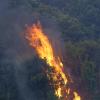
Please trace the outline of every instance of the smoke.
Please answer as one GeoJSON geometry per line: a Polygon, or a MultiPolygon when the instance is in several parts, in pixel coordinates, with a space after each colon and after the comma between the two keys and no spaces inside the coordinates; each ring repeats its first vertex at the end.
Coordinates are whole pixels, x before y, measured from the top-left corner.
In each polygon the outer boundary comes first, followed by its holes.
{"type": "MultiPolygon", "coordinates": [[[[4,54],[5,55],[3,59],[3,60],[6,64],[8,61],[12,63],[13,64],[12,68],[9,69],[12,70],[14,66],[14,75],[17,86],[18,84],[18,89],[21,96],[22,96],[23,100],[37,100],[36,97],[36,96],[33,91],[30,90],[27,84],[27,74],[28,76],[27,69],[21,64],[24,62],[28,59],[32,58],[34,55],[33,49],[31,48],[27,42],[23,33],[25,30],[25,25],[31,25],[35,22],[35,18],[34,14],[29,7],[24,5],[24,4],[17,7],[17,5],[13,8],[11,5],[11,1],[13,0],[1,0],[0,5],[0,52],[4,54]]],[[[57,52],[57,56],[59,53],[60,57],[62,55],[61,53],[63,46],[59,43],[63,43],[61,41],[59,29],[58,23],[55,21],[45,17],[46,16],[40,16],[40,19],[43,26],[44,31],[49,37],[50,41],[52,41],[52,43],[56,52],[55,51],[55,55],[57,52]],[[61,47],[60,49],[58,48],[61,47]]],[[[0,64],[2,62],[1,60],[0,64]]],[[[34,69],[35,71],[35,68],[34,69]]]]}
{"type": "Polygon", "coordinates": [[[15,66],[15,74],[16,80],[21,97],[22,95],[23,100],[37,100],[36,95],[35,96],[34,91],[31,90],[27,84],[28,79],[27,81],[28,73],[28,72],[25,66],[23,68],[23,65],[18,62],[20,61],[16,62],[15,62],[17,66],[17,69],[15,66]],[[19,63],[19,64],[18,65],[18,63],[19,63]]]}
{"type": "MultiPolygon", "coordinates": [[[[10,8],[10,1],[12,0],[1,0],[0,5],[0,52],[5,55],[2,61],[0,61],[0,64],[4,62],[6,65],[6,69],[9,69],[10,71],[11,72],[7,73],[9,77],[9,73],[11,73],[14,68],[14,72],[15,71],[13,74],[15,75],[11,75],[15,77],[16,85],[17,83],[19,93],[23,99],[24,100],[36,100],[35,97],[34,93],[30,90],[29,90],[27,85],[26,82],[27,75],[27,71],[26,71],[24,66],[21,66],[21,63],[25,61],[25,59],[29,59],[33,54],[34,56],[33,51],[27,44],[26,40],[24,39],[24,35],[22,33],[25,28],[25,24],[28,24],[33,23],[34,20],[33,17],[32,13],[26,8],[18,7],[20,8],[10,8]],[[9,66],[7,66],[8,62],[10,62],[9,66]],[[13,65],[13,66],[10,65],[14,64],[13,65]],[[10,66],[12,67],[9,67],[10,66]]],[[[0,85],[1,85],[0,87],[2,87],[1,83],[0,85]]],[[[7,80],[10,81],[12,80],[7,80]]],[[[1,59],[1,55],[0,57],[1,59]]],[[[6,95],[5,93],[4,95],[6,95]]],[[[12,82],[13,84],[13,81],[12,82]]],[[[9,89],[9,86],[8,87],[9,89]]]]}
{"type": "Polygon", "coordinates": [[[1,11],[2,13],[3,11],[2,16],[0,12],[1,17],[0,15],[0,46],[2,46],[6,48],[7,50],[10,49],[11,49],[17,52],[18,50],[18,52],[23,50],[27,50],[24,48],[27,48],[27,45],[23,44],[26,42],[23,42],[23,38],[22,34],[21,34],[24,28],[26,23],[28,23],[33,22],[32,15],[33,14],[31,14],[27,11],[25,12],[24,10],[26,9],[19,8],[13,9],[9,8],[10,3],[6,0],[7,1],[3,0],[6,2],[2,2],[5,4],[0,3],[4,6],[0,6],[1,11]]]}
{"type": "Polygon", "coordinates": [[[63,41],[61,37],[61,33],[59,25],[57,21],[47,18],[42,18],[44,17],[40,18],[41,19],[41,23],[43,28],[44,33],[46,34],[50,41],[52,45],[54,50],[54,54],[57,56],[61,56],[59,57],[63,59],[64,45],[63,41]]]}

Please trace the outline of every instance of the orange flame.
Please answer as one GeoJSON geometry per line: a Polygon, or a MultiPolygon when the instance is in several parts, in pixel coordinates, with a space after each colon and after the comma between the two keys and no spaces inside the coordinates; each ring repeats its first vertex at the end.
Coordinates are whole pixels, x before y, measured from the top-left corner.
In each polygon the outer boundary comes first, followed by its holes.
{"type": "MultiPolygon", "coordinates": [[[[28,28],[26,37],[29,41],[30,45],[34,48],[41,59],[46,59],[47,64],[50,65],[51,68],[53,68],[54,72],[52,72],[53,74],[52,76],[51,73],[46,75],[50,78],[52,78],[52,79],[55,83],[53,85],[55,90],[55,94],[58,98],[62,98],[65,94],[64,95],[63,91],[67,91],[67,90],[66,86],[68,82],[68,78],[67,77],[63,71],[63,64],[60,59],[60,57],[55,57],[53,50],[53,49],[49,40],[47,36],[44,34],[42,29],[40,23],[36,24],[32,25],[34,26],[28,28]]],[[[75,99],[73,100],[80,100],[80,99],[77,93],[76,92],[74,93],[75,99]]],[[[68,100],[67,98],[63,100],[68,100]]],[[[68,93],[69,95],[69,91],[68,89],[68,93]]]]}
{"type": "Polygon", "coordinates": [[[75,92],[74,93],[74,99],[72,100],[81,100],[80,96],[75,92]]]}

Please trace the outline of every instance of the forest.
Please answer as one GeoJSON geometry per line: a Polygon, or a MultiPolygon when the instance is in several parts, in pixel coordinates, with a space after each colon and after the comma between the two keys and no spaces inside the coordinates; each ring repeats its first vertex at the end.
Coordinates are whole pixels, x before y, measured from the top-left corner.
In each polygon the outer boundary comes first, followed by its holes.
{"type": "Polygon", "coordinates": [[[73,86],[78,93],[81,97],[81,100],[100,100],[100,26],[100,0],[1,0],[0,9],[0,100],[58,100],[54,93],[53,88],[48,85],[49,81],[44,70],[45,69],[50,70],[45,60],[40,59],[34,52],[34,51],[28,44],[24,37],[23,33],[25,30],[25,26],[26,24],[30,26],[36,22],[36,20],[40,20],[41,24],[43,24],[43,27],[46,32],[52,30],[48,33],[52,32],[56,34],[55,36],[59,35],[57,32],[60,33],[60,40],[61,38],[62,43],[61,43],[63,47],[59,47],[62,49],[64,47],[63,51],[62,56],[64,67],[69,73],[74,82],[73,86]]]}

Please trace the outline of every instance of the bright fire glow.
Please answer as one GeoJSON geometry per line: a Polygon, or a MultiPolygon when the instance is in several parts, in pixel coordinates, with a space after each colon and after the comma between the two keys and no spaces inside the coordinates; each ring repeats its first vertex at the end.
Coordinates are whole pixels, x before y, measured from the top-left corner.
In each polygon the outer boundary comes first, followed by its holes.
{"type": "Polygon", "coordinates": [[[62,97],[61,88],[60,86],[57,91],[56,89],[56,92],[54,93],[60,97],[58,98],[62,97]]]}
{"type": "Polygon", "coordinates": [[[79,95],[75,92],[74,91],[74,96],[75,96],[73,100],[81,100],[79,95]]]}
{"type": "MultiPolygon", "coordinates": [[[[69,90],[71,89],[67,89],[66,86],[68,82],[68,78],[67,77],[63,71],[63,64],[60,59],[60,57],[55,57],[53,49],[51,44],[47,36],[44,34],[42,29],[40,23],[37,24],[35,24],[31,27],[28,27],[27,32],[26,38],[27,38],[31,46],[34,48],[41,59],[46,59],[47,64],[53,69],[52,74],[50,73],[52,72],[48,73],[47,74],[48,78],[51,78],[53,81],[53,86],[55,91],[55,95],[59,98],[66,98],[62,100],[70,100],[68,99],[67,99],[67,95],[68,95],[70,91],[69,90]],[[66,92],[66,91],[68,91],[67,93],[66,92]],[[64,94],[64,92],[64,90],[65,92],[64,94]],[[66,95],[65,94],[66,93],[67,94],[66,95]]],[[[72,100],[81,100],[77,93],[75,91],[74,94],[75,98],[72,100]]]]}

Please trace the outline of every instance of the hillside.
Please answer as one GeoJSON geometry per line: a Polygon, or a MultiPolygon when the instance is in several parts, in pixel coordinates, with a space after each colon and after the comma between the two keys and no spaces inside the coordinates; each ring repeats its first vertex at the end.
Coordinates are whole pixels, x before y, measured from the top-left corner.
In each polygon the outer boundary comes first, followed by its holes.
{"type": "Polygon", "coordinates": [[[54,96],[53,91],[48,85],[48,79],[42,71],[44,66],[48,68],[44,61],[37,57],[37,55],[34,56],[32,48],[29,47],[27,42],[24,38],[23,34],[19,34],[25,31],[25,25],[31,25],[38,20],[42,23],[44,30],[49,33],[52,32],[56,34],[55,36],[60,35],[61,43],[64,47],[64,52],[62,53],[62,57],[64,65],[66,65],[65,69],[68,70],[72,78],[75,83],[73,87],[79,93],[83,100],[100,100],[100,63],[100,27],[99,29],[100,23],[100,1],[98,0],[51,0],[53,1],[47,0],[5,0],[1,2],[0,19],[0,73],[0,100],[34,100],[48,100],[54,100],[58,99],[54,96]],[[24,86],[26,88],[21,88],[24,86]],[[45,92],[48,91],[48,93],[45,92]]]}

